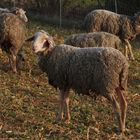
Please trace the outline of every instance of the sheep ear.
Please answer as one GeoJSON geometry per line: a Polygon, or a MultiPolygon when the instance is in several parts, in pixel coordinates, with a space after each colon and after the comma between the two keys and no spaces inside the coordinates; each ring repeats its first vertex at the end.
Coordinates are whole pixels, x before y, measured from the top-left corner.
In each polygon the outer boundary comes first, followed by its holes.
{"type": "Polygon", "coordinates": [[[51,37],[47,38],[44,45],[49,48],[52,48],[54,45],[54,43],[51,37]]]}
{"type": "Polygon", "coordinates": [[[16,9],[15,14],[19,14],[19,11],[17,10],[16,9]]]}
{"type": "Polygon", "coordinates": [[[50,46],[50,42],[46,39],[45,43],[44,44],[45,46],[49,48],[50,46]]]}
{"type": "Polygon", "coordinates": [[[34,40],[34,36],[31,37],[25,40],[26,41],[28,41],[29,42],[34,40]]]}

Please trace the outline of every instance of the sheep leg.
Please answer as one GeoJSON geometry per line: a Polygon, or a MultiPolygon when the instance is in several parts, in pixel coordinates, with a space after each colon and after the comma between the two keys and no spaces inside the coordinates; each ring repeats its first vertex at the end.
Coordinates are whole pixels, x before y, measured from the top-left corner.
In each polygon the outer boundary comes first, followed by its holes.
{"type": "MultiPolygon", "coordinates": [[[[131,58],[129,59],[134,60],[135,60],[132,50],[132,47],[128,40],[125,40],[125,44],[126,44],[128,51],[129,49],[130,56],[131,58]]],[[[128,54],[127,55],[128,57],[128,54]]]]}
{"type": "Polygon", "coordinates": [[[113,107],[118,121],[120,130],[122,133],[123,129],[123,126],[121,117],[120,108],[120,107],[115,97],[113,96],[115,95],[112,95],[109,100],[111,101],[113,107]]]}
{"type": "Polygon", "coordinates": [[[12,55],[12,63],[11,64],[13,72],[17,73],[16,62],[16,56],[14,55],[12,55]]]}
{"type": "Polygon", "coordinates": [[[132,50],[132,47],[129,42],[128,48],[130,53],[131,58],[129,59],[134,60],[135,60],[132,50]]]}
{"type": "Polygon", "coordinates": [[[69,102],[69,93],[70,95],[69,91],[66,91],[64,96],[65,110],[66,115],[65,113],[66,117],[66,122],[69,123],[70,123],[70,117],[71,119],[70,115],[69,102]]]}
{"type": "Polygon", "coordinates": [[[7,54],[8,58],[8,68],[11,67],[11,58],[10,54],[7,54]]]}
{"type": "Polygon", "coordinates": [[[12,48],[11,46],[10,51],[10,59],[9,57],[11,67],[14,73],[17,73],[17,65],[16,67],[17,61],[17,55],[16,51],[14,47],[12,48]]]}
{"type": "Polygon", "coordinates": [[[127,57],[127,60],[129,60],[128,53],[128,47],[129,46],[125,45],[125,53],[124,51],[125,55],[126,59],[127,57]]]}
{"type": "Polygon", "coordinates": [[[123,127],[122,125],[123,133],[125,130],[125,123],[126,115],[127,105],[127,101],[126,101],[124,96],[120,89],[118,88],[117,87],[116,91],[119,98],[120,103],[121,115],[122,123],[123,127]]]}
{"type": "Polygon", "coordinates": [[[16,64],[16,56],[12,55],[8,55],[9,61],[9,63],[14,73],[17,73],[16,64]]]}
{"type": "Polygon", "coordinates": [[[70,122],[70,118],[69,103],[69,91],[60,90],[60,97],[59,110],[57,118],[57,120],[62,120],[64,115],[64,110],[65,108],[65,112],[66,114],[65,113],[66,117],[66,122],[69,123],[70,122]]]}
{"type": "Polygon", "coordinates": [[[64,96],[65,92],[63,90],[59,90],[60,94],[59,92],[59,111],[56,119],[58,120],[58,121],[63,119],[64,111],[63,113],[64,109],[64,96]]]}

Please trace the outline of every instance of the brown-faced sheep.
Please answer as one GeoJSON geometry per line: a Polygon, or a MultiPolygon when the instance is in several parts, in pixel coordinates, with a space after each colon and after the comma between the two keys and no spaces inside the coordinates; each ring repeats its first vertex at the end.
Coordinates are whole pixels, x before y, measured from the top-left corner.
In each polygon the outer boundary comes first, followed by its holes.
{"type": "Polygon", "coordinates": [[[132,16],[120,15],[122,14],[117,14],[113,12],[105,10],[94,10],[87,15],[84,20],[84,28],[85,28],[87,32],[94,32],[103,31],[111,33],[116,35],[119,36],[119,37],[125,45],[125,55],[128,59],[128,51],[129,49],[130,57],[133,61],[134,60],[134,56],[133,55],[131,46],[129,42],[129,40],[131,40],[135,38],[138,33],[139,35],[140,31],[140,12],[136,13],[135,15],[131,17],[132,16]]]}
{"type": "Polygon", "coordinates": [[[17,73],[17,69],[20,64],[24,58],[20,56],[22,56],[22,46],[25,40],[25,32],[26,34],[25,22],[27,22],[26,16],[25,13],[21,13],[24,15],[19,16],[18,14],[20,13],[17,13],[17,15],[10,12],[6,12],[1,14],[0,15],[0,43],[1,49],[7,53],[11,67],[12,67],[13,72],[17,73]]]}
{"type": "Polygon", "coordinates": [[[124,95],[127,89],[128,65],[127,60],[121,52],[113,48],[102,47],[98,48],[99,47],[89,48],[81,48],[75,47],[68,45],[63,44],[59,45],[53,45],[55,44],[52,38],[49,34],[44,31],[36,32],[35,35],[26,41],[33,41],[33,49],[36,54],[38,54],[39,59],[38,63],[42,71],[46,72],[48,77],[49,83],[56,88],[59,88],[60,92],[60,108],[59,112],[58,119],[63,119],[64,108],[66,109],[65,111],[67,120],[70,121],[69,103],[69,99],[70,89],[77,91],[77,93],[88,94],[90,90],[93,94],[97,93],[107,98],[110,102],[115,110],[117,118],[119,122],[120,131],[123,132],[125,131],[125,123],[127,104],[124,95]],[[119,100],[120,106],[116,99],[117,95],[119,100]]]}
{"type": "Polygon", "coordinates": [[[115,35],[105,32],[95,32],[93,33],[88,33],[74,34],[69,36],[65,39],[64,44],[75,46],[83,48],[84,47],[112,47],[118,49],[119,49],[119,48],[121,44],[121,40],[115,35]]]}

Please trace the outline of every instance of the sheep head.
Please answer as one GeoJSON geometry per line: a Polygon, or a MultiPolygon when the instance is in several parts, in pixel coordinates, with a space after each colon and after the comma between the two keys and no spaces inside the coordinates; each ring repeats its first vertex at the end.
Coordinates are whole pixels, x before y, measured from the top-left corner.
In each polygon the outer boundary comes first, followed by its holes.
{"type": "Polygon", "coordinates": [[[28,19],[26,15],[26,11],[25,11],[21,8],[13,7],[15,8],[13,8],[9,11],[12,11],[10,12],[16,15],[22,20],[25,22],[28,22],[28,19]]]}
{"type": "Polygon", "coordinates": [[[33,41],[33,47],[32,48],[35,53],[45,52],[45,53],[49,51],[51,51],[51,50],[54,46],[55,44],[52,37],[46,32],[43,30],[40,31],[35,33],[33,36],[26,40],[27,41],[33,41]]]}

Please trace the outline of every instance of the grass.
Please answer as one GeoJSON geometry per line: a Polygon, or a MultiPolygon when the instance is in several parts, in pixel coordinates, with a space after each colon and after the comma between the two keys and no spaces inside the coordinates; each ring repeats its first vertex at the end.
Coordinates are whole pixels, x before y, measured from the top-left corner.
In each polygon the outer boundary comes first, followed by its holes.
{"type": "MultiPolygon", "coordinates": [[[[55,122],[56,115],[58,106],[58,94],[55,89],[48,84],[47,76],[41,72],[37,65],[36,57],[33,53],[31,48],[31,44],[26,43],[24,48],[26,55],[26,62],[20,74],[14,74],[6,67],[7,59],[6,55],[1,52],[0,59],[0,139],[36,140],[86,140],[88,136],[90,140],[119,139],[134,139],[132,140],[140,139],[140,61],[139,44],[136,42],[134,42],[135,47],[134,50],[134,54],[137,61],[130,62],[130,66],[129,79],[128,83],[129,91],[127,96],[128,104],[128,109],[127,113],[126,126],[129,130],[123,138],[115,134],[115,130],[117,126],[116,122],[114,119],[114,114],[111,106],[105,98],[99,98],[95,101],[87,96],[83,96],[75,95],[71,90],[71,100],[70,104],[71,112],[72,117],[71,124],[67,124],[63,122],[55,122]]],[[[32,20],[32,22],[28,23],[28,37],[40,29],[47,30],[54,38],[54,39],[57,44],[62,43],[65,37],[70,34],[80,32],[80,30],[63,28],[60,28],[53,26],[48,25],[44,22],[40,22],[36,20],[32,20]]]]}

